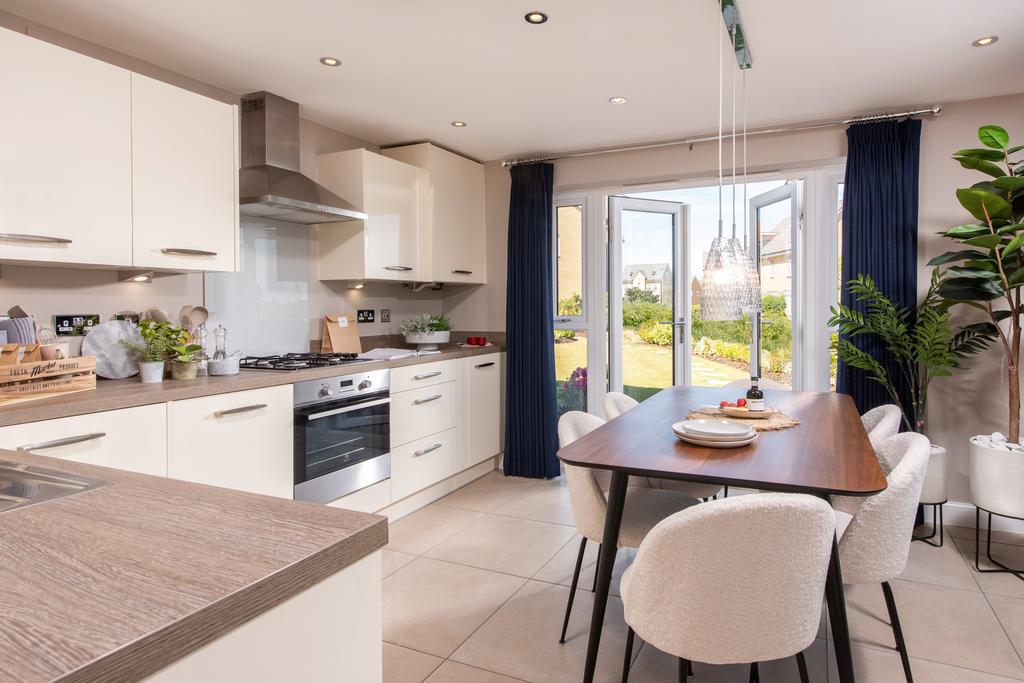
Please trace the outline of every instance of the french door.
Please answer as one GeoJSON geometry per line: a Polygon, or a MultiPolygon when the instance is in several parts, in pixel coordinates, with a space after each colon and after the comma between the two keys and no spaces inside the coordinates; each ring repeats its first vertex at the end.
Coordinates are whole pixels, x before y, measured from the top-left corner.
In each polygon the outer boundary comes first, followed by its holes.
{"type": "Polygon", "coordinates": [[[610,390],[623,392],[640,401],[669,386],[689,383],[690,319],[689,267],[686,258],[688,206],[683,203],[612,195],[608,197],[608,385],[610,390]]]}

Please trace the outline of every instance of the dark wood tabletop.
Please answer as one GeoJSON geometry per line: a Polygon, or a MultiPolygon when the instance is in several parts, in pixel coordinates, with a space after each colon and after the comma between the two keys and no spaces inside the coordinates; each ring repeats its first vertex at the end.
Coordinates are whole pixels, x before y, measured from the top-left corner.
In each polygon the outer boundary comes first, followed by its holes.
{"type": "Polygon", "coordinates": [[[568,464],[622,471],[641,476],[655,476],[783,491],[864,496],[886,489],[886,480],[851,397],[833,393],[765,391],[766,405],[800,420],[800,424],[783,430],[760,432],[757,440],[749,446],[727,449],[708,448],[684,443],[673,434],[672,424],[686,419],[690,410],[725,400],[735,401],[739,390],[676,386],[664,390],[559,451],[557,456],[568,464]]]}

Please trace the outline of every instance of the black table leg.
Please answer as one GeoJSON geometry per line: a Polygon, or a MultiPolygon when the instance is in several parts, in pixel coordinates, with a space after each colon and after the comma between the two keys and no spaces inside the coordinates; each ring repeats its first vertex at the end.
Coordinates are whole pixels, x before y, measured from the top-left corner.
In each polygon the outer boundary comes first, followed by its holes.
{"type": "Polygon", "coordinates": [[[597,580],[583,682],[592,683],[594,678],[608,595],[614,567],[622,516],[628,483],[628,473],[613,470],[611,478],[603,537],[597,569],[597,580]]]}
{"type": "Polygon", "coordinates": [[[828,571],[825,591],[829,617],[831,622],[836,653],[836,659],[840,683],[854,683],[855,679],[852,657],[849,629],[837,540],[834,536],[831,556],[828,571]]]}

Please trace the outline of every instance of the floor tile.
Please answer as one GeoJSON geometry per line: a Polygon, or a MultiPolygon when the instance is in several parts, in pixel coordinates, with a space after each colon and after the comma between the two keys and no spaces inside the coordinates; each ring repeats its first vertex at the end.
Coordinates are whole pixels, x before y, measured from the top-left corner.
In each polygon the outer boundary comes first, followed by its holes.
{"type": "Polygon", "coordinates": [[[532,576],[561,549],[566,545],[575,534],[574,529],[562,525],[504,516],[488,515],[467,526],[428,552],[426,556],[451,562],[527,577],[532,576]]]}
{"type": "MultiPolygon", "coordinates": [[[[853,646],[852,652],[857,680],[869,683],[905,683],[905,676],[900,656],[895,650],[885,651],[867,647],[853,646]]],[[[913,677],[919,683],[1007,683],[1018,680],[911,657],[910,664],[913,677]]],[[[838,678],[834,649],[830,647],[828,653],[829,674],[827,680],[835,682],[838,678]]]]}
{"type": "Polygon", "coordinates": [[[538,481],[519,477],[507,477],[496,471],[481,478],[439,500],[435,504],[482,512],[490,512],[521,493],[538,481]]]}
{"type": "MultiPolygon", "coordinates": [[[[630,683],[659,683],[677,680],[678,668],[678,659],[645,643],[631,668],[629,679],[630,683]]],[[[691,680],[703,683],[747,683],[749,679],[749,664],[715,665],[696,663],[694,667],[695,677],[691,680]]],[[[798,667],[795,657],[789,657],[784,659],[759,663],[759,672],[761,683],[792,683],[798,680],[798,667]]],[[[826,641],[819,639],[805,651],[809,676],[812,681],[826,681],[826,641]]],[[[877,679],[864,679],[873,682],[877,679]]]]}
{"type": "MultiPolygon", "coordinates": [[[[985,593],[991,595],[1000,595],[1019,598],[1024,598],[1024,581],[1009,573],[985,573],[974,571],[974,543],[973,539],[956,539],[956,543],[976,582],[985,593]]],[[[1020,546],[997,543],[992,543],[992,555],[1001,562],[1012,567],[1024,567],[1024,547],[1020,546]]],[[[997,566],[989,562],[985,554],[985,549],[982,545],[982,557],[980,565],[983,569],[993,569],[997,566]]]]}
{"type": "MultiPolygon", "coordinates": [[[[994,674],[1018,678],[1024,677],[1024,667],[989,604],[987,596],[978,592],[908,581],[893,581],[892,585],[909,654],[913,657],[994,674]]],[[[845,587],[852,640],[857,645],[890,651],[894,648],[894,641],[880,584],[865,584],[845,587]]]]}
{"type": "Polygon", "coordinates": [[[385,641],[446,658],[526,582],[522,579],[507,575],[420,557],[383,581],[383,632],[385,641]]]}
{"type": "MultiPolygon", "coordinates": [[[[1024,534],[993,530],[992,537],[993,542],[1024,546],[1024,534]]],[[[956,538],[967,540],[973,542],[975,538],[975,530],[973,526],[967,527],[946,525],[947,535],[951,535],[956,538]]],[[[981,531],[983,544],[987,533],[984,527],[981,531]]]]}
{"type": "MultiPolygon", "coordinates": [[[[530,581],[506,603],[450,657],[454,660],[536,683],[575,681],[581,680],[585,659],[593,597],[589,592],[577,591],[565,645],[557,643],[569,590],[563,586],[530,581]]],[[[604,683],[620,681],[626,629],[623,621],[621,600],[611,597],[608,604],[595,680],[604,683]]]]}
{"type": "Polygon", "coordinates": [[[1018,654],[1024,657],[1024,600],[1002,596],[993,595],[989,597],[989,601],[997,616],[1015,648],[1018,654]]]}
{"type": "Polygon", "coordinates": [[[517,679],[452,661],[446,661],[428,678],[427,683],[518,683],[522,679],[517,679]]]}
{"type": "Polygon", "coordinates": [[[437,657],[389,643],[383,642],[383,683],[422,683],[444,660],[437,657]]]}
{"type": "Polygon", "coordinates": [[[423,553],[437,545],[458,531],[481,517],[482,513],[435,505],[430,505],[409,515],[390,526],[388,549],[418,555],[423,553]]]}
{"type": "Polygon", "coordinates": [[[942,547],[936,547],[920,542],[911,543],[907,565],[900,579],[909,580],[977,591],[981,590],[974,578],[974,574],[965,562],[956,545],[949,538],[942,547]]]}
{"type": "Polygon", "coordinates": [[[416,558],[416,555],[395,551],[385,547],[382,551],[382,575],[384,579],[416,558]]]}
{"type": "MultiPolygon", "coordinates": [[[[536,580],[570,586],[582,536],[577,534],[532,577],[536,580]]],[[[591,590],[593,583],[599,544],[588,540],[585,550],[584,559],[578,584],[578,589],[591,590]]],[[[620,549],[617,553],[610,590],[610,594],[619,596],[619,582],[623,573],[631,563],[636,554],[636,549],[620,549]]]]}
{"type": "Polygon", "coordinates": [[[574,525],[570,501],[567,487],[562,484],[561,479],[539,483],[530,487],[495,509],[493,514],[506,515],[572,526],[574,525]]]}

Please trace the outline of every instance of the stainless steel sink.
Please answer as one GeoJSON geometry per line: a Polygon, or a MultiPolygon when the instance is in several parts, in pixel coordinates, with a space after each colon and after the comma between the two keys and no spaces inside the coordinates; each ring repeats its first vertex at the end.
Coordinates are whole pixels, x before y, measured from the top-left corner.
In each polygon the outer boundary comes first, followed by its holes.
{"type": "Polygon", "coordinates": [[[0,460],[0,513],[46,502],[85,491],[105,486],[107,482],[39,467],[31,466],[0,460]]]}

